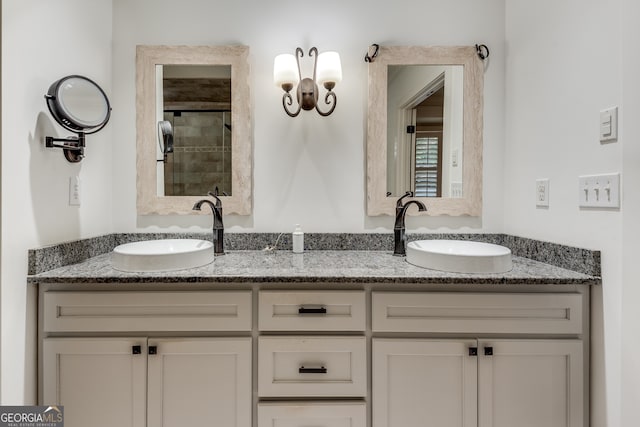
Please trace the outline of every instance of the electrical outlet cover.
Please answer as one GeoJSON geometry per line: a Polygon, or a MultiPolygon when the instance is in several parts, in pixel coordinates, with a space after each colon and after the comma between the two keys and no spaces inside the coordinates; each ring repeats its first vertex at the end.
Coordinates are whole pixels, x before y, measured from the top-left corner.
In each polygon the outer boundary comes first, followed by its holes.
{"type": "Polygon", "coordinates": [[[537,179],[536,182],[536,206],[541,207],[549,207],[549,179],[537,179]]]}

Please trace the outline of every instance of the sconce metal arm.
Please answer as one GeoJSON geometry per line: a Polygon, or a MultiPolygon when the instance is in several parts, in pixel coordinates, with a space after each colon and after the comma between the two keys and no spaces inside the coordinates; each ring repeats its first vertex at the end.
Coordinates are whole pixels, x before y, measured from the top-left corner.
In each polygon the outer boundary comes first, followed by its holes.
{"type": "MultiPolygon", "coordinates": [[[[309,51],[309,55],[310,57],[314,57],[313,79],[314,83],[316,80],[316,74],[317,66],[318,52],[316,47],[312,47],[309,51]]],[[[299,61],[298,64],[299,66],[299,61]]]]}
{"type": "Polygon", "coordinates": [[[295,112],[291,112],[288,108],[287,105],[291,106],[292,104],[293,106],[293,99],[290,93],[290,88],[283,96],[283,97],[282,101],[285,112],[291,117],[297,117],[302,109],[302,105],[299,103],[297,110],[295,112]]]}
{"type": "Polygon", "coordinates": [[[329,89],[325,97],[325,104],[326,104],[331,106],[330,110],[326,112],[321,111],[318,105],[317,103],[315,108],[318,113],[322,116],[328,116],[335,110],[337,102],[337,98],[334,92],[329,89]],[[332,106],[330,100],[330,99],[331,97],[333,101],[332,106]]]}
{"type": "Polygon", "coordinates": [[[298,47],[296,49],[296,54],[295,54],[298,67],[298,76],[300,81],[302,78],[301,70],[300,65],[300,57],[301,59],[304,55],[302,48],[298,47]]]}
{"type": "MultiPolygon", "coordinates": [[[[282,86],[285,91],[282,101],[285,112],[291,117],[297,117],[302,109],[302,106],[298,98],[298,107],[295,112],[291,112],[288,107],[293,105],[293,98],[290,92],[293,88],[293,84],[286,84],[282,86]]],[[[298,68],[298,76],[299,80],[302,80],[300,64],[300,58],[304,56],[303,50],[299,47],[297,47],[295,55],[298,68]]],[[[314,67],[314,76],[315,74],[315,65],[314,67]]]]}

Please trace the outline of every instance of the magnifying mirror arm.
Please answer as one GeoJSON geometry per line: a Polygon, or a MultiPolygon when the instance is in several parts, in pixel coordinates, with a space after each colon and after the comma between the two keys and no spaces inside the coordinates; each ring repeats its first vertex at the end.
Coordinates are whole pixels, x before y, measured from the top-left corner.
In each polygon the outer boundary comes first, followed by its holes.
{"type": "Polygon", "coordinates": [[[64,154],[68,161],[73,162],[79,162],[84,157],[85,137],[85,132],[79,132],[77,137],[69,136],[71,137],[63,138],[45,137],[45,146],[48,148],[60,148],[64,150],[64,154]],[[64,144],[58,144],[55,142],[61,142],[64,144]]]}

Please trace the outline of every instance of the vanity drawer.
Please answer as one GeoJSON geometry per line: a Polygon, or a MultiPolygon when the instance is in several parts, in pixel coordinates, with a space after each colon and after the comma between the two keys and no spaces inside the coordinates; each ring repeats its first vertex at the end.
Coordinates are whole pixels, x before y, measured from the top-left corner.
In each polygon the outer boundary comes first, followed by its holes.
{"type": "Polygon", "coordinates": [[[259,337],[258,352],[258,392],[260,397],[364,397],[366,393],[367,365],[365,337],[263,337],[259,337]]]}
{"type": "Polygon", "coordinates": [[[252,300],[250,291],[230,292],[223,291],[191,292],[99,292],[58,292],[50,291],[44,293],[43,328],[45,332],[89,332],[186,331],[250,331],[252,324],[252,300]]]}
{"type": "Polygon", "coordinates": [[[263,331],[364,331],[366,326],[366,310],[365,295],[363,291],[261,291],[259,295],[259,329],[263,331]]]}
{"type": "Polygon", "coordinates": [[[301,402],[259,403],[258,408],[258,427],[302,427],[306,426],[321,427],[366,427],[366,406],[364,402],[301,402]]]}
{"type": "Polygon", "coordinates": [[[582,295],[567,293],[540,294],[468,293],[410,293],[372,292],[372,331],[377,332],[422,332],[445,333],[497,333],[538,334],[581,334],[583,329],[582,295]]]}

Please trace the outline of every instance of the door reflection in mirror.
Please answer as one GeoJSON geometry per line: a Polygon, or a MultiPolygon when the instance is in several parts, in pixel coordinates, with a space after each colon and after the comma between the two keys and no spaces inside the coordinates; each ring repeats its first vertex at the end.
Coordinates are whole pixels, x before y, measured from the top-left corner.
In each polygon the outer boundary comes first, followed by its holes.
{"type": "Polygon", "coordinates": [[[223,194],[232,195],[231,160],[232,149],[231,142],[231,66],[221,65],[156,65],[157,100],[156,113],[160,119],[170,122],[174,133],[173,153],[168,156],[166,162],[159,162],[157,173],[158,184],[157,188],[159,196],[201,196],[217,186],[223,194]]]}
{"type": "Polygon", "coordinates": [[[417,197],[434,197],[457,198],[462,197],[463,119],[463,66],[417,65],[388,65],[387,104],[387,191],[393,198],[410,191],[414,192],[417,197]]]}

